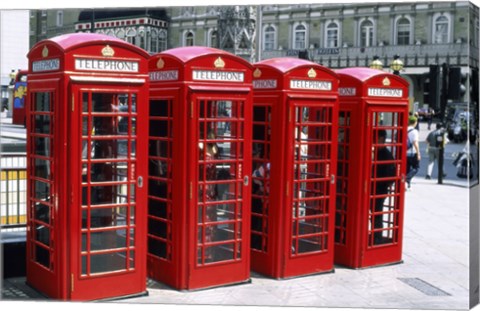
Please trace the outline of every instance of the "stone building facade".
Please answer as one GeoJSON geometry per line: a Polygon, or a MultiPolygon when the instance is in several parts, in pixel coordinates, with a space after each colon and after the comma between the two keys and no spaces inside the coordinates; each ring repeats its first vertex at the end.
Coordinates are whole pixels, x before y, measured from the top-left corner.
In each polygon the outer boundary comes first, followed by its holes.
{"type": "MultiPolygon", "coordinates": [[[[376,55],[383,64],[385,70],[391,71],[389,67],[396,54],[405,66],[399,73],[410,82],[410,96],[413,109],[424,106],[424,90],[430,66],[446,64],[452,67],[460,67],[463,75],[469,77],[479,73],[479,9],[473,3],[466,1],[436,2],[410,2],[358,3],[347,4],[331,3],[293,4],[289,5],[205,6],[150,8],[139,10],[111,10],[38,10],[31,14],[31,44],[45,38],[67,32],[92,31],[105,33],[122,38],[143,48],[152,54],[167,49],[181,46],[198,45],[220,48],[242,57],[251,62],[276,57],[298,57],[306,52],[311,60],[333,69],[348,67],[369,66],[376,55]]],[[[468,91],[458,101],[469,102],[468,91]]],[[[467,84],[472,82],[467,78],[467,84]]]]}

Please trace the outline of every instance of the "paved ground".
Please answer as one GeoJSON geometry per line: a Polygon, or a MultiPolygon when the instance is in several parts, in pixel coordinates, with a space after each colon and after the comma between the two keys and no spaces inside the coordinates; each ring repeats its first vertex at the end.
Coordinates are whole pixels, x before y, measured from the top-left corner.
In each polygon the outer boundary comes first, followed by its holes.
{"type": "MultiPolygon", "coordinates": [[[[438,185],[436,180],[426,180],[420,176],[413,180],[411,191],[406,192],[403,263],[396,265],[358,270],[336,267],[334,273],[283,280],[274,280],[252,273],[251,283],[191,292],[180,292],[169,288],[159,283],[148,280],[148,295],[116,301],[116,308],[130,308],[133,304],[157,310],[188,305],[189,308],[204,306],[210,310],[218,306],[271,306],[356,308],[371,309],[431,309],[454,310],[468,309],[470,298],[469,255],[477,255],[469,250],[469,197],[478,202],[479,187],[468,188],[464,181],[446,179],[443,185],[438,185]]],[[[4,280],[2,292],[3,299],[13,301],[45,300],[25,284],[23,278],[4,280]]],[[[478,205],[474,211],[476,219],[474,244],[478,249],[478,205]]],[[[478,281],[478,268],[473,268],[474,278],[478,281]]],[[[476,292],[478,302],[478,286],[471,290],[476,292]]],[[[0,302],[0,309],[7,310],[2,307],[5,302],[0,302]]]]}

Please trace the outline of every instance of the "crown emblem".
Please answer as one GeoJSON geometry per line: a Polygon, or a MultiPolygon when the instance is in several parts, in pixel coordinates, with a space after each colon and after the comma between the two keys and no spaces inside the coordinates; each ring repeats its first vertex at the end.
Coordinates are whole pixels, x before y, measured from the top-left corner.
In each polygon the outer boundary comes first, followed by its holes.
{"type": "Polygon", "coordinates": [[[312,68],[308,71],[308,77],[313,78],[315,78],[317,75],[316,71],[312,68]]]}
{"type": "Polygon", "coordinates": [[[42,51],[42,55],[44,58],[48,57],[49,53],[49,51],[47,47],[48,46],[44,46],[43,50],[42,51]]]}
{"type": "Polygon", "coordinates": [[[113,49],[108,45],[106,45],[102,50],[102,55],[106,57],[110,57],[114,56],[115,53],[113,49]]]}
{"type": "Polygon", "coordinates": [[[223,68],[225,67],[225,63],[221,57],[219,57],[215,60],[214,65],[217,68],[223,68]]]}
{"type": "Polygon", "coordinates": [[[389,79],[388,78],[387,76],[382,82],[384,86],[390,86],[391,83],[389,79]]]}
{"type": "Polygon", "coordinates": [[[253,75],[255,78],[259,78],[262,74],[261,70],[258,68],[254,71],[253,75]]]}
{"type": "Polygon", "coordinates": [[[162,58],[159,58],[156,64],[156,65],[158,69],[162,69],[164,67],[165,63],[162,58]]]}

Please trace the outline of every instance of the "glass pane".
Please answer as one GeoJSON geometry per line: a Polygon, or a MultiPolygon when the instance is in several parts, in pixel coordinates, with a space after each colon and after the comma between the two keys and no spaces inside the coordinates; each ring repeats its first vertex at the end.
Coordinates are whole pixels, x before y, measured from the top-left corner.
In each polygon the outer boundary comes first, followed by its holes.
{"type": "Polygon", "coordinates": [[[163,157],[170,157],[169,153],[170,147],[170,141],[154,140],[153,139],[149,141],[149,154],[150,156],[163,157]]]}
{"type": "Polygon", "coordinates": [[[126,252],[114,252],[116,253],[103,254],[99,254],[91,255],[90,258],[91,265],[91,269],[90,273],[94,274],[95,273],[101,273],[106,272],[126,270],[126,252]]]}
{"type": "Polygon", "coordinates": [[[297,253],[303,253],[321,251],[322,249],[326,249],[326,239],[325,239],[321,236],[313,236],[315,237],[303,238],[298,240],[298,248],[297,253]]]}
{"type": "Polygon", "coordinates": [[[35,206],[35,210],[34,214],[35,220],[41,221],[48,224],[50,223],[50,207],[47,205],[40,203],[36,203],[35,206]]]}
{"type": "Polygon", "coordinates": [[[84,252],[88,250],[88,248],[87,250],[88,240],[87,241],[88,234],[86,233],[82,233],[81,249],[83,253],[84,252]]]}
{"type": "Polygon", "coordinates": [[[211,234],[207,242],[211,242],[226,241],[235,239],[235,225],[234,223],[230,223],[228,224],[208,225],[205,227],[205,231],[211,234]]]}
{"type": "Polygon", "coordinates": [[[82,96],[82,111],[84,112],[88,112],[88,100],[89,94],[87,93],[83,93],[82,96]]]}
{"type": "Polygon", "coordinates": [[[35,181],[34,186],[34,191],[35,197],[36,199],[48,202],[50,201],[50,186],[48,183],[44,183],[39,181],[35,181]]]}
{"type": "Polygon", "coordinates": [[[50,245],[50,228],[43,225],[37,225],[35,228],[35,240],[48,246],[50,245]]]}
{"type": "Polygon", "coordinates": [[[150,120],[149,127],[149,135],[155,137],[168,137],[169,135],[169,124],[170,124],[168,120],[150,120]]]}
{"type": "Polygon", "coordinates": [[[109,113],[114,112],[119,110],[118,104],[114,101],[114,94],[92,93],[92,112],[96,112],[109,113]]]}
{"type": "Polygon", "coordinates": [[[91,205],[98,204],[116,204],[127,203],[127,185],[108,185],[104,186],[91,186],[91,205]]]}
{"type": "Polygon", "coordinates": [[[168,230],[168,225],[165,221],[156,219],[149,218],[148,221],[148,233],[157,237],[163,238],[167,238],[168,230]]]}
{"type": "Polygon", "coordinates": [[[40,264],[48,268],[50,268],[50,253],[48,249],[44,248],[39,245],[36,245],[35,248],[35,261],[40,264]]]}
{"type": "Polygon", "coordinates": [[[91,164],[90,173],[91,171],[91,182],[116,181],[127,181],[127,175],[128,169],[127,162],[107,162],[105,163],[97,163],[91,164]]]}
{"type": "Polygon", "coordinates": [[[95,116],[94,115],[93,120],[94,131],[92,131],[92,135],[98,136],[105,135],[128,135],[129,118],[126,116],[103,116],[99,117],[95,116]]]}
{"type": "Polygon", "coordinates": [[[94,140],[91,147],[92,149],[91,153],[93,159],[105,159],[109,158],[113,159],[120,158],[128,158],[128,139],[118,139],[120,140],[112,139],[107,139],[105,140],[94,140]]]}
{"type": "Polygon", "coordinates": [[[51,178],[50,171],[50,162],[49,160],[39,159],[35,158],[37,159],[34,159],[34,175],[37,177],[45,179],[49,179],[51,178]]]}
{"type": "Polygon", "coordinates": [[[45,156],[50,156],[50,138],[48,137],[35,137],[34,140],[34,150],[33,150],[35,154],[45,156]]]}
{"type": "Polygon", "coordinates": [[[34,118],[34,127],[33,131],[34,133],[45,134],[50,134],[51,132],[51,124],[50,115],[35,115],[34,118]]]}
{"type": "Polygon", "coordinates": [[[155,116],[168,117],[169,115],[168,109],[169,107],[169,101],[167,100],[150,100],[150,116],[155,116]]]}
{"type": "Polygon", "coordinates": [[[43,112],[47,112],[51,111],[50,102],[50,93],[36,93],[35,96],[35,103],[34,110],[38,112],[45,111],[43,112]]]}
{"type": "Polygon", "coordinates": [[[157,256],[161,258],[167,258],[167,243],[163,241],[153,238],[149,237],[148,240],[148,253],[157,256]]]}
{"type": "Polygon", "coordinates": [[[236,193],[236,189],[237,183],[225,183],[211,184],[199,185],[199,200],[202,201],[204,200],[203,195],[205,192],[205,201],[215,201],[234,200],[241,197],[241,193],[239,192],[236,193]]]}
{"type": "Polygon", "coordinates": [[[130,250],[129,253],[130,254],[129,259],[129,267],[127,268],[131,269],[134,269],[135,267],[135,252],[134,250],[130,250]]]}
{"type": "Polygon", "coordinates": [[[126,219],[127,211],[127,206],[120,206],[122,207],[106,208],[100,208],[90,209],[90,227],[93,228],[108,227],[119,226],[123,226],[127,225],[126,219]]]}
{"type": "MultiPolygon", "coordinates": [[[[205,247],[205,261],[206,263],[211,262],[217,262],[222,261],[231,260],[235,259],[235,243],[226,243],[228,244],[217,245],[215,246],[205,247]]],[[[238,253],[237,254],[237,259],[241,258],[240,257],[238,253]]]]}
{"type": "Polygon", "coordinates": [[[126,248],[126,229],[118,229],[120,230],[97,232],[90,232],[90,250],[92,251],[112,249],[121,248],[126,248]]]}

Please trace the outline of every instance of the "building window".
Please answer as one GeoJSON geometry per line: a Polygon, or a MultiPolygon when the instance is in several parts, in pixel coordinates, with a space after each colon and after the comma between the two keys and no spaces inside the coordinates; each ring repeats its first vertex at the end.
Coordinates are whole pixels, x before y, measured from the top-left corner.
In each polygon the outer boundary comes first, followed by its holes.
{"type": "Polygon", "coordinates": [[[64,22],[64,16],[63,11],[57,11],[56,20],[56,26],[58,27],[62,27],[64,22]]]}
{"type": "Polygon", "coordinates": [[[157,52],[159,52],[163,51],[167,49],[167,31],[163,29],[159,31],[158,38],[158,45],[157,52]]]}
{"type": "Polygon", "coordinates": [[[217,48],[218,46],[218,35],[216,30],[212,29],[211,29],[208,36],[208,46],[211,47],[217,48]]]}
{"type": "Polygon", "coordinates": [[[474,29],[473,42],[475,47],[479,47],[479,43],[480,29],[479,20],[480,19],[476,18],[474,24],[475,22],[474,29]]]}
{"type": "Polygon", "coordinates": [[[47,33],[47,25],[46,20],[42,20],[41,23],[41,34],[43,35],[47,33]]]}
{"type": "Polygon", "coordinates": [[[397,22],[397,44],[400,45],[409,45],[410,43],[411,32],[410,29],[410,21],[406,18],[400,18],[397,22]]]}
{"type": "Polygon", "coordinates": [[[433,43],[441,44],[442,43],[448,43],[449,41],[449,19],[444,15],[443,15],[436,17],[434,20],[434,28],[433,43]]]}
{"type": "Polygon", "coordinates": [[[183,45],[188,46],[193,46],[194,44],[194,34],[190,31],[188,31],[185,35],[185,44],[183,45]]]}
{"type": "Polygon", "coordinates": [[[274,50],[275,48],[275,40],[276,32],[274,27],[272,26],[267,26],[264,31],[264,50],[274,50]]]}
{"type": "Polygon", "coordinates": [[[300,24],[294,27],[294,49],[306,49],[307,45],[306,39],[307,37],[307,29],[304,25],[300,24]]]}
{"type": "Polygon", "coordinates": [[[131,44],[136,45],[136,31],[132,29],[131,29],[127,31],[125,41],[126,41],[131,44]]]}
{"type": "Polygon", "coordinates": [[[339,27],[337,23],[335,22],[330,22],[326,27],[325,32],[325,36],[326,40],[325,45],[326,48],[335,48],[339,46],[339,27]]]}
{"type": "Polygon", "coordinates": [[[373,22],[369,20],[366,20],[361,23],[360,29],[361,33],[360,40],[361,38],[360,45],[363,47],[369,47],[373,46],[374,38],[374,27],[373,22]]]}
{"type": "Polygon", "coordinates": [[[117,32],[116,37],[119,39],[125,40],[125,31],[123,29],[119,29],[117,32]]]}

